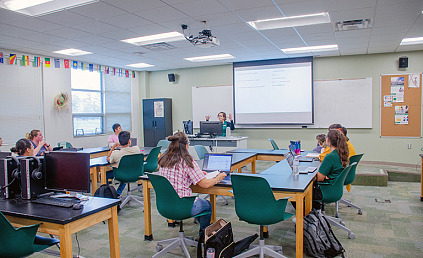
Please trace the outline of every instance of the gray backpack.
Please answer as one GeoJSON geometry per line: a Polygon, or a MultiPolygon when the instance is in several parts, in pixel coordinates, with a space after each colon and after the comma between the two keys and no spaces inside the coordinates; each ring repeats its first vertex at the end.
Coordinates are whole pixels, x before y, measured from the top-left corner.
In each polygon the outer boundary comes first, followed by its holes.
{"type": "Polygon", "coordinates": [[[312,257],[334,257],[340,255],[344,257],[345,250],[341,244],[335,236],[327,220],[322,213],[314,209],[304,218],[304,249],[307,254],[312,257]]]}

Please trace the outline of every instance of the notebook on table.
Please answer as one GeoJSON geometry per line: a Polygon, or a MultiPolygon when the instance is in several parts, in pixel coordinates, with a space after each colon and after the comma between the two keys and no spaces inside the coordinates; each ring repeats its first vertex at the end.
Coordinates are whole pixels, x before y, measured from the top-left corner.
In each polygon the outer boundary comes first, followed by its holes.
{"type": "MultiPolygon", "coordinates": [[[[314,158],[312,157],[306,157],[300,156],[299,160],[302,162],[310,162],[314,161],[314,158]]],[[[293,145],[289,145],[290,152],[293,156],[294,157],[298,155],[296,153],[293,145]]]]}
{"type": "Polygon", "coordinates": [[[208,173],[206,177],[207,178],[212,178],[216,176],[220,173],[223,172],[230,173],[231,171],[232,158],[232,154],[222,154],[206,153],[204,158],[202,170],[208,173]]]}
{"type": "MultiPolygon", "coordinates": [[[[314,172],[317,168],[318,167],[306,166],[299,166],[299,173],[304,174],[310,173],[314,172]]],[[[290,167],[292,168],[293,166],[294,157],[291,152],[289,152],[285,154],[285,158],[287,161],[290,167]]]]}

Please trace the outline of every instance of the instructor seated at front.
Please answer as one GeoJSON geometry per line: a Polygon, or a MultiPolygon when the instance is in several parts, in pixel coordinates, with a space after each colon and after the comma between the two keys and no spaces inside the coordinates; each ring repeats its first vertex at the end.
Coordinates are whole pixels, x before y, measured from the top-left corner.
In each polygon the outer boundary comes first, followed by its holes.
{"type": "MultiPolygon", "coordinates": [[[[230,113],[228,117],[230,121],[227,121],[226,118],[226,113],[224,112],[219,112],[218,114],[218,118],[221,123],[222,121],[223,127],[223,137],[226,137],[226,128],[228,127],[232,130],[234,130],[235,129],[233,119],[232,121],[232,116],[230,113]]],[[[208,120],[212,117],[209,115],[208,115],[205,117],[207,122],[208,120]]]]}

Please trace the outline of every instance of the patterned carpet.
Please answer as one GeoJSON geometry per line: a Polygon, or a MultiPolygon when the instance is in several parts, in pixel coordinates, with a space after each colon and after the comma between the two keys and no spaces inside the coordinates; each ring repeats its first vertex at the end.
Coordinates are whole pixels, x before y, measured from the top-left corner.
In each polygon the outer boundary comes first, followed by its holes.
{"type": "MultiPolygon", "coordinates": [[[[338,229],[333,229],[335,234],[346,250],[346,257],[360,258],[373,257],[423,257],[423,202],[420,202],[420,183],[400,182],[389,182],[387,187],[361,186],[353,185],[350,193],[344,191],[344,197],[351,200],[363,209],[363,215],[358,215],[356,209],[340,204],[339,212],[346,225],[354,232],[356,239],[348,239],[347,233],[338,229]]],[[[121,257],[151,257],[155,252],[156,241],[178,236],[178,228],[168,228],[165,219],[158,214],[155,205],[154,191],[152,197],[152,208],[153,241],[144,241],[144,222],[143,209],[134,203],[125,206],[119,214],[119,228],[121,257]]],[[[100,223],[77,234],[81,257],[109,257],[108,232],[107,224],[100,223]]],[[[295,257],[295,238],[294,223],[289,219],[269,227],[269,238],[265,240],[267,244],[283,246],[283,254],[289,257],[295,257]]],[[[231,222],[236,240],[258,233],[259,227],[238,220],[234,210],[234,200],[229,198],[229,205],[224,205],[220,198],[217,202],[217,217],[231,222]]],[[[185,235],[197,236],[199,226],[191,219],[184,222],[185,235]]],[[[275,163],[273,162],[259,162],[257,168],[259,172],[275,163]]],[[[73,249],[74,255],[78,254],[78,245],[75,235],[73,235],[73,249]]],[[[177,249],[164,257],[184,257],[177,249]]],[[[328,205],[325,210],[328,215],[334,215],[334,205],[328,205]]],[[[365,170],[379,169],[376,165],[360,165],[365,170]]],[[[192,257],[196,257],[196,249],[193,247],[189,249],[192,257]]],[[[35,254],[30,257],[46,257],[46,254],[35,254]]],[[[290,205],[286,210],[293,212],[290,205]]],[[[51,250],[58,250],[55,246],[51,250]]]]}

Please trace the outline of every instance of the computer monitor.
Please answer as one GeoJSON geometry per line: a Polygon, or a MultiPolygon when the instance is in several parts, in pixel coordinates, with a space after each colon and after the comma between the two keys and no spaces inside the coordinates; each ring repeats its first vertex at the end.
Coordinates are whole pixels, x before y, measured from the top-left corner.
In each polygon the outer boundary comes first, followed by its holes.
{"type": "Polygon", "coordinates": [[[47,190],[62,191],[67,191],[89,193],[90,191],[90,153],[72,152],[66,152],[60,151],[58,152],[45,152],[45,186],[47,190]]]}
{"type": "Polygon", "coordinates": [[[223,135],[223,126],[222,122],[218,121],[200,121],[200,134],[203,135],[207,135],[214,136],[223,135]]]}
{"type": "Polygon", "coordinates": [[[189,135],[193,135],[193,121],[189,120],[187,121],[183,121],[183,126],[185,134],[189,135]]]}

